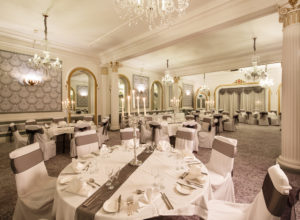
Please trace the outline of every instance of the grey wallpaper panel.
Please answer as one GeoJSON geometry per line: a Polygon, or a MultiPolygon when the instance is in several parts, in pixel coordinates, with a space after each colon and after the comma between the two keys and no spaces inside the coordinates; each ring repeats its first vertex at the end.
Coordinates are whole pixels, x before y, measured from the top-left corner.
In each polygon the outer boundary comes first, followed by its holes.
{"type": "Polygon", "coordinates": [[[76,102],[77,107],[88,107],[88,95],[86,96],[82,96],[80,92],[82,91],[80,90],[83,90],[88,91],[89,87],[87,86],[77,86],[76,89],[77,93],[76,91],[77,97],[77,104],[76,102]]]}
{"type": "Polygon", "coordinates": [[[13,77],[11,75],[17,76],[23,74],[25,74],[33,70],[28,68],[27,62],[30,57],[29,55],[20,54],[7,51],[0,50],[0,113],[15,113],[38,112],[50,112],[61,111],[62,109],[61,103],[62,99],[62,71],[54,71],[50,73],[50,80],[46,82],[42,85],[36,86],[25,86],[21,84],[13,77]]]}

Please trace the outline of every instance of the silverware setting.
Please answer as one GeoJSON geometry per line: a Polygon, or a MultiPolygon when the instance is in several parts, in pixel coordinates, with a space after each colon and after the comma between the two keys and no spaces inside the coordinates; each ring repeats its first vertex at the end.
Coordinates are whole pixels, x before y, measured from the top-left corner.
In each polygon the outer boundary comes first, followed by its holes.
{"type": "Polygon", "coordinates": [[[127,199],[127,212],[128,216],[131,216],[133,213],[133,205],[134,203],[133,196],[129,196],[127,199]]]}
{"type": "Polygon", "coordinates": [[[135,193],[139,195],[144,193],[144,190],[137,189],[135,192],[137,192],[135,193]]]}
{"type": "Polygon", "coordinates": [[[187,183],[191,185],[196,186],[200,188],[203,188],[203,185],[189,180],[186,180],[187,183]]]}
{"type": "Polygon", "coordinates": [[[179,182],[176,183],[178,184],[185,187],[189,188],[193,190],[195,190],[197,189],[193,186],[189,185],[179,182]]]}
{"type": "Polygon", "coordinates": [[[165,193],[161,192],[160,191],[163,200],[165,203],[168,209],[169,210],[174,209],[174,208],[168,198],[165,193]]]}
{"type": "Polygon", "coordinates": [[[188,172],[185,172],[178,178],[183,179],[188,175],[188,172]]]}
{"type": "Polygon", "coordinates": [[[99,187],[101,187],[101,185],[96,182],[94,178],[89,178],[88,182],[95,185],[99,187]]]}
{"type": "Polygon", "coordinates": [[[118,199],[118,212],[120,212],[121,202],[121,193],[118,199]]]}

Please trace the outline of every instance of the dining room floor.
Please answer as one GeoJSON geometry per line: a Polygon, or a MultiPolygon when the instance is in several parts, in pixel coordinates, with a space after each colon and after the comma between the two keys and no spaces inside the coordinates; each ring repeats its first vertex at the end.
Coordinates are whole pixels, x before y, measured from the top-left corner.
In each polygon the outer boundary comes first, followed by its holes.
{"type": "MultiPolygon", "coordinates": [[[[236,202],[243,203],[251,203],[260,190],[267,171],[268,167],[276,163],[276,158],[280,155],[281,135],[280,127],[270,126],[266,127],[253,125],[239,124],[237,132],[224,132],[220,135],[227,137],[238,139],[238,150],[234,166],[233,179],[235,190],[236,202]]],[[[16,187],[14,177],[10,167],[10,161],[8,155],[13,149],[13,143],[0,143],[0,219],[11,219],[17,199],[16,187]]],[[[71,160],[68,154],[59,154],[45,163],[50,176],[57,176],[60,172],[71,160]]],[[[285,170],[290,182],[290,184],[296,187],[300,187],[300,173],[295,173],[285,170]]],[[[208,162],[211,153],[211,149],[200,148],[196,156],[204,163],[208,162]]],[[[119,132],[109,132],[110,139],[107,143],[107,145],[111,145],[120,144],[120,136],[119,132]]],[[[298,202],[296,207],[298,219],[300,219],[300,202],[298,202]]],[[[179,219],[197,219],[195,216],[193,217],[184,217],[179,219]]]]}

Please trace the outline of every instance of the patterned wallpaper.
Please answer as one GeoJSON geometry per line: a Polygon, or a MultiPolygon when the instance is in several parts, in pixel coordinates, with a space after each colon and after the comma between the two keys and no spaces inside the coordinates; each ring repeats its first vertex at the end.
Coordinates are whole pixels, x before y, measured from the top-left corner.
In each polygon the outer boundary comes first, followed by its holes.
{"type": "Polygon", "coordinates": [[[78,86],[77,84],[76,90],[77,98],[76,103],[77,107],[88,107],[88,100],[89,96],[88,95],[88,91],[89,87],[87,86],[78,86]],[[83,90],[87,92],[87,96],[82,96],[81,93],[82,89],[83,90]]]}
{"type": "Polygon", "coordinates": [[[61,101],[62,101],[62,71],[52,71],[50,74],[50,80],[46,82],[42,85],[36,86],[25,86],[20,83],[14,78],[10,75],[19,75],[27,73],[34,70],[28,69],[27,62],[30,57],[29,55],[20,54],[6,51],[0,50],[0,113],[15,113],[38,112],[55,112],[62,111],[61,101]]]}

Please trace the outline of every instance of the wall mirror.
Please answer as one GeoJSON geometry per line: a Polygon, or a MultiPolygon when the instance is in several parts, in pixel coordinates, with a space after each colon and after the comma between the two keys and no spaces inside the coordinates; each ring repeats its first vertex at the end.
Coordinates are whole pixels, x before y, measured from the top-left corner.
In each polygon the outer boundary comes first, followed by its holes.
{"type": "Polygon", "coordinates": [[[199,89],[198,89],[195,94],[194,99],[194,109],[206,109],[206,105],[210,95],[209,90],[208,92],[202,91],[199,89]]]}
{"type": "Polygon", "coordinates": [[[69,115],[69,122],[71,116],[76,116],[88,114],[89,115],[94,115],[94,120],[96,124],[97,108],[97,82],[94,74],[89,70],[85,68],[77,68],[73,70],[69,75],[67,85],[68,83],[68,97],[70,101],[73,101],[71,105],[71,115],[69,115]]]}
{"type": "Polygon", "coordinates": [[[163,88],[162,84],[158,81],[154,81],[152,84],[151,89],[151,110],[162,110],[163,108],[163,88]]]}
{"type": "Polygon", "coordinates": [[[119,74],[119,80],[118,84],[119,90],[119,112],[123,111],[122,110],[122,100],[124,97],[124,109],[126,112],[127,108],[127,101],[126,97],[129,95],[131,90],[130,83],[128,79],[125,75],[119,74]]]}

